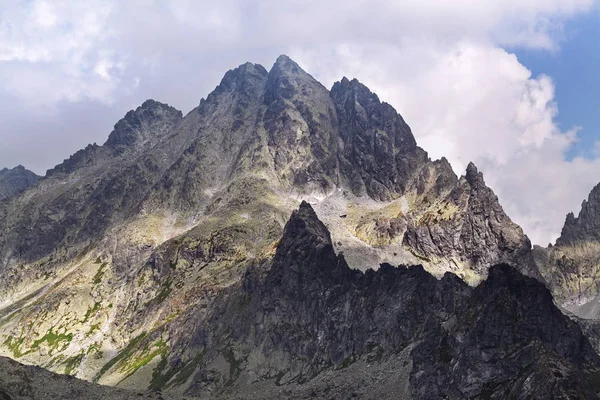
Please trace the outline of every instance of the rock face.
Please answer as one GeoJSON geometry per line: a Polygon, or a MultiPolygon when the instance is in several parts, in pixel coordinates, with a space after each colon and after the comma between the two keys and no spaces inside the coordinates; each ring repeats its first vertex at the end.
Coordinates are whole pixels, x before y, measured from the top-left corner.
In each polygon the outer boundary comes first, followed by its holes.
{"type": "Polygon", "coordinates": [[[182,112],[165,104],[160,103],[153,100],[147,100],[139,107],[134,111],[129,111],[124,118],[117,123],[104,145],[114,152],[119,154],[127,151],[131,151],[132,147],[138,147],[149,142],[156,144],[162,139],[161,136],[167,134],[173,126],[177,124],[182,118],[182,112]]]}
{"type": "Polygon", "coordinates": [[[535,279],[524,276],[508,265],[499,265],[492,268],[486,281],[474,289],[462,312],[448,333],[443,332],[439,338],[431,330],[426,341],[415,350],[415,368],[423,367],[424,373],[419,377],[427,389],[438,389],[433,396],[431,392],[419,391],[428,398],[475,398],[482,396],[489,398],[596,398],[598,389],[593,370],[581,371],[580,366],[598,365],[598,357],[576,323],[565,317],[554,304],[550,291],[535,279]],[[431,369],[431,359],[441,361],[431,369]]]}
{"type": "Polygon", "coordinates": [[[12,169],[5,168],[0,171],[0,201],[7,199],[13,196],[17,195],[36,183],[40,178],[39,176],[21,166],[18,166],[12,169]]]}
{"type": "Polygon", "coordinates": [[[574,217],[573,213],[567,214],[565,223],[562,229],[561,235],[556,241],[556,245],[561,246],[567,246],[575,243],[589,241],[600,241],[600,183],[592,189],[587,200],[583,201],[578,217],[574,217]]]}
{"type": "Polygon", "coordinates": [[[376,95],[355,79],[351,81],[345,78],[340,82],[336,82],[331,91],[331,98],[335,104],[339,120],[340,139],[343,144],[340,156],[340,166],[341,172],[351,189],[358,196],[367,195],[377,200],[388,201],[406,193],[418,169],[428,162],[427,153],[418,147],[409,127],[398,113],[388,103],[381,103],[376,95]]]}
{"type": "Polygon", "coordinates": [[[195,350],[186,360],[176,355],[163,365],[166,388],[183,383],[186,395],[207,398],[331,398],[368,397],[428,399],[435,398],[479,398],[594,399],[600,388],[595,377],[600,366],[600,359],[577,325],[555,308],[550,292],[540,283],[505,264],[492,267],[488,279],[473,289],[449,272],[439,281],[419,266],[408,267],[383,265],[376,271],[359,272],[348,267],[343,257],[335,254],[329,232],[308,204],[303,202],[287,223],[272,261],[250,268],[240,285],[231,286],[204,318],[190,318],[183,328],[191,334],[176,345],[195,350]]]}
{"type": "Polygon", "coordinates": [[[281,56],[270,71],[263,100],[266,107],[261,125],[267,133],[267,145],[273,155],[272,160],[268,161],[278,173],[280,179],[287,181],[297,190],[307,193],[312,190],[330,191],[337,183],[337,161],[336,157],[339,134],[337,128],[337,120],[334,106],[330,98],[328,90],[286,56],[281,56]]]}
{"type": "Polygon", "coordinates": [[[514,224],[504,212],[492,190],[486,186],[483,177],[474,164],[469,163],[466,174],[442,201],[436,212],[428,211],[415,221],[410,222],[404,242],[425,257],[460,259],[467,256],[475,272],[481,274],[483,269],[495,262],[517,262],[528,275],[539,277],[530,255],[531,244],[529,240],[522,232],[521,228],[514,224]]]}
{"type": "MultiPolygon", "coordinates": [[[[339,274],[353,278],[344,284],[361,294],[355,302],[347,291],[343,300],[364,311],[356,301],[373,302],[369,281],[401,275],[412,276],[401,290],[413,294],[408,285],[426,285],[428,291],[439,291],[455,278],[438,283],[427,271],[441,279],[449,270],[473,286],[485,278],[491,265],[506,261],[528,275],[538,276],[529,256],[529,241],[518,226],[511,222],[473,164],[462,178],[457,177],[446,159],[432,161],[418,145],[404,119],[360,82],[343,78],[329,91],[287,56],[280,56],[270,70],[249,62],[227,72],[218,87],[185,116],[170,106],[149,100],[120,120],[103,146],[92,144],[48,172],[40,182],[22,194],[0,203],[0,353],[77,377],[123,387],[181,387],[200,362],[202,342],[188,343],[189,323],[214,317],[215,306],[230,289],[259,280],[274,254],[288,217],[303,198],[310,202],[328,230],[326,256],[335,258],[323,260],[334,275],[311,277],[330,281],[339,274]],[[363,274],[349,270],[346,265],[363,271],[381,265],[423,265],[424,270],[383,268],[381,272],[363,274]],[[340,260],[331,250],[345,255],[340,260]]],[[[285,363],[296,376],[309,377],[326,364],[351,356],[350,350],[333,347],[311,362],[297,364],[287,356],[285,363]]],[[[413,330],[386,337],[388,331],[374,332],[386,349],[400,349],[418,336],[413,330]]],[[[365,352],[368,342],[356,341],[357,351],[365,352]]],[[[402,308],[421,307],[413,297],[402,308]]],[[[312,352],[307,346],[301,353],[312,361],[312,352]]],[[[414,324],[425,329],[427,321],[419,319],[414,324]]],[[[317,298],[311,307],[324,306],[317,298]]],[[[440,308],[444,316],[455,311],[440,308]]],[[[405,327],[389,322],[401,332],[405,327]]],[[[458,292],[471,290],[462,284],[458,292]]]]}
{"type": "Polygon", "coordinates": [[[592,189],[587,200],[584,200],[578,218],[572,212],[567,215],[561,235],[556,241],[555,245],[544,248],[536,246],[533,253],[538,267],[557,299],[568,309],[583,317],[590,318],[598,318],[600,314],[600,304],[597,297],[600,293],[599,279],[600,275],[600,184],[592,189]]]}

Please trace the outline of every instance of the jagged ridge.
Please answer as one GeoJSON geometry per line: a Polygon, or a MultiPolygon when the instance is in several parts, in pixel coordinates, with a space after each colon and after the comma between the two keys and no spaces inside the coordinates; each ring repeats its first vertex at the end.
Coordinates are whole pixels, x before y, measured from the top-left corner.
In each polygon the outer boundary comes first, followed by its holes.
{"type": "Polygon", "coordinates": [[[328,230],[307,203],[302,203],[286,225],[273,260],[267,264],[249,269],[241,285],[230,288],[205,319],[192,317],[182,329],[192,334],[176,345],[193,350],[189,360],[173,357],[160,373],[171,376],[192,365],[195,371],[185,383],[187,394],[219,398],[279,398],[376,396],[423,399],[438,398],[529,398],[579,399],[596,398],[598,389],[595,375],[600,365],[600,359],[577,325],[565,316],[554,306],[551,294],[542,284],[507,265],[493,266],[487,280],[473,290],[453,274],[448,273],[439,281],[418,266],[395,268],[389,265],[363,273],[349,268],[342,257],[335,254],[328,230]],[[202,354],[202,361],[193,361],[195,354],[202,354]],[[377,376],[365,371],[367,364],[377,376]],[[396,386],[404,378],[408,384],[396,386]]]}

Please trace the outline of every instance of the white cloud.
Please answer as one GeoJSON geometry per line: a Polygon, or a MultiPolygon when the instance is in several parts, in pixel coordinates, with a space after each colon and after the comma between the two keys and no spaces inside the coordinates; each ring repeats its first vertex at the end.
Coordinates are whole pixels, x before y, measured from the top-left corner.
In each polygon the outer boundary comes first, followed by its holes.
{"type": "MultiPolygon", "coordinates": [[[[599,162],[580,159],[564,161],[564,154],[575,139],[575,130],[562,132],[554,121],[557,114],[552,78],[543,75],[534,77],[505,47],[526,47],[559,52],[564,21],[590,9],[594,0],[408,0],[402,1],[368,0],[223,0],[219,1],[91,0],[79,2],[64,0],[4,0],[0,5],[0,107],[9,104],[26,118],[9,120],[0,134],[0,140],[18,142],[14,133],[45,126],[69,145],[61,146],[52,162],[45,153],[45,169],[90,141],[102,142],[116,119],[98,125],[97,107],[101,107],[105,115],[121,115],[150,96],[188,111],[217,84],[224,71],[247,60],[270,65],[278,54],[287,53],[327,86],[345,75],[360,79],[383,98],[393,104],[412,127],[418,142],[435,158],[446,155],[459,174],[471,159],[478,165],[511,217],[521,224],[534,241],[543,244],[557,236],[566,212],[575,209],[600,177],[594,175],[599,162]],[[77,123],[67,123],[72,104],[86,104],[77,110],[77,123]],[[82,128],[85,117],[97,122],[88,129],[82,128]]],[[[46,152],[49,138],[28,143],[28,151],[16,158],[15,145],[0,149],[0,159],[15,163],[40,162],[36,152],[46,152]]]]}
{"type": "MultiPolygon", "coordinates": [[[[93,66],[102,61],[107,47],[112,45],[109,41],[111,34],[110,28],[107,23],[111,10],[110,4],[101,1],[87,2],[74,2],[66,0],[58,0],[50,2],[42,0],[31,1],[13,0],[4,0],[0,6],[0,82],[6,85],[16,95],[32,106],[41,105],[51,107],[61,100],[78,100],[87,96],[106,102],[110,101],[113,87],[98,87],[90,77],[93,66]]],[[[107,60],[113,63],[117,61],[107,60]]]]}
{"type": "Polygon", "coordinates": [[[50,28],[56,25],[57,21],[57,17],[53,10],[52,6],[46,1],[39,1],[34,4],[32,13],[34,21],[42,27],[45,28],[50,28]]]}

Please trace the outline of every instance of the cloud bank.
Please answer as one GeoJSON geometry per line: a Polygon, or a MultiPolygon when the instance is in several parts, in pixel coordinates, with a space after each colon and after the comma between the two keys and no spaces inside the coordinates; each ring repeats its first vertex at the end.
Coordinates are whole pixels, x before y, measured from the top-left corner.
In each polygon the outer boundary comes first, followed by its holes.
{"type": "Polygon", "coordinates": [[[559,111],[554,101],[554,84],[549,76],[533,76],[509,50],[513,48],[527,48],[560,53],[564,22],[590,10],[594,0],[482,0],[329,1],[303,0],[275,1],[267,0],[175,1],[142,0],[122,1],[4,0],[0,6],[0,159],[0,166],[23,164],[40,174],[89,142],[104,142],[114,123],[127,111],[150,97],[188,111],[214,88],[225,71],[246,61],[260,62],[268,68],[280,53],[288,54],[328,87],[343,76],[358,78],[398,110],[412,128],[419,144],[435,159],[446,155],[459,175],[469,161],[475,161],[511,218],[521,225],[534,243],[545,244],[557,237],[567,212],[576,210],[593,185],[600,181],[599,160],[565,159],[565,153],[577,137],[577,127],[559,127],[555,119],[559,111]]]}

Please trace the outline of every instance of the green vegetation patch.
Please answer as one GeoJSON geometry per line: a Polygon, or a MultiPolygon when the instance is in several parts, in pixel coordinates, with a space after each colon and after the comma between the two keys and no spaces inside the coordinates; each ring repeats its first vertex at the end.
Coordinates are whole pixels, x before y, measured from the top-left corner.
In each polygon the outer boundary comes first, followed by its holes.
{"type": "Polygon", "coordinates": [[[428,258],[419,254],[413,249],[411,247],[405,246],[403,247],[407,250],[414,256],[418,259],[425,262],[431,262],[431,259],[428,258]]]}
{"type": "Polygon", "coordinates": [[[92,307],[88,307],[88,308],[85,315],[83,321],[82,319],[81,323],[86,323],[89,319],[91,317],[95,315],[100,308],[101,304],[100,302],[95,302],[94,306],[92,307]]]}
{"type": "Polygon", "coordinates": [[[32,350],[25,351],[21,351],[21,348],[23,344],[25,339],[24,337],[16,338],[15,339],[12,335],[7,337],[3,344],[9,348],[13,354],[14,358],[19,358],[23,356],[32,352],[32,350]]]}
{"type": "Polygon", "coordinates": [[[94,285],[101,283],[104,275],[104,269],[106,268],[107,264],[106,262],[103,262],[98,269],[92,281],[94,285]]]}
{"type": "Polygon", "coordinates": [[[156,368],[154,369],[149,387],[149,389],[154,390],[159,390],[165,387],[169,380],[176,374],[178,370],[174,371],[169,371],[163,375],[162,371],[166,368],[168,361],[166,357],[162,357],[156,368]]]}
{"type": "Polygon", "coordinates": [[[167,323],[171,321],[179,316],[179,312],[175,312],[173,313],[168,316],[167,315],[166,321],[167,323]]]}
{"type": "Polygon", "coordinates": [[[90,330],[85,334],[86,339],[87,338],[93,335],[95,331],[99,330],[100,328],[100,323],[95,323],[97,324],[93,324],[90,326],[90,330]]]}
{"type": "Polygon", "coordinates": [[[134,353],[137,346],[140,341],[145,338],[147,334],[146,332],[142,332],[142,333],[133,339],[132,339],[130,343],[113,358],[106,363],[101,369],[98,374],[94,377],[93,382],[97,382],[106,372],[118,363],[124,360],[129,358],[134,353]]]}
{"type": "Polygon", "coordinates": [[[66,360],[63,364],[65,365],[64,374],[68,375],[72,375],[72,374],[75,370],[81,363],[85,355],[83,352],[77,355],[66,359],[66,360]]]}
{"type": "Polygon", "coordinates": [[[30,349],[38,349],[42,343],[46,342],[51,351],[49,352],[51,353],[56,350],[61,351],[67,348],[72,340],[74,336],[70,333],[66,333],[66,329],[63,333],[57,333],[53,332],[53,328],[50,328],[44,336],[34,341],[30,349]]]}
{"type": "Polygon", "coordinates": [[[171,387],[177,385],[182,385],[187,381],[197,368],[204,358],[205,352],[203,351],[189,362],[178,367],[171,369],[164,374],[161,373],[167,367],[167,358],[163,356],[153,373],[149,389],[158,390],[171,387]]]}
{"type": "Polygon", "coordinates": [[[43,368],[50,369],[56,365],[58,365],[62,363],[65,358],[65,355],[63,354],[59,354],[51,359],[43,368]]]}
{"type": "Polygon", "coordinates": [[[100,343],[96,342],[95,342],[87,349],[86,354],[86,355],[90,355],[91,354],[97,359],[101,359],[103,354],[100,343]]]}
{"type": "Polygon", "coordinates": [[[127,375],[122,380],[126,379],[138,370],[152,361],[156,356],[160,355],[164,358],[169,348],[166,342],[162,340],[159,340],[150,347],[144,347],[140,353],[134,357],[135,354],[131,354],[130,357],[124,358],[119,362],[119,371],[127,375]]]}
{"type": "Polygon", "coordinates": [[[164,284],[162,285],[160,290],[156,297],[149,301],[144,304],[146,307],[152,303],[160,304],[161,303],[169,296],[172,291],[171,284],[172,286],[172,279],[168,278],[164,284]]]}
{"type": "Polygon", "coordinates": [[[25,337],[14,338],[12,335],[7,337],[3,344],[8,347],[13,354],[14,358],[19,358],[36,350],[45,342],[50,349],[50,356],[55,351],[61,351],[66,349],[69,345],[73,338],[72,334],[66,332],[66,328],[62,333],[55,333],[51,327],[44,336],[34,341],[28,350],[23,351],[22,349],[25,341],[25,337]]]}

